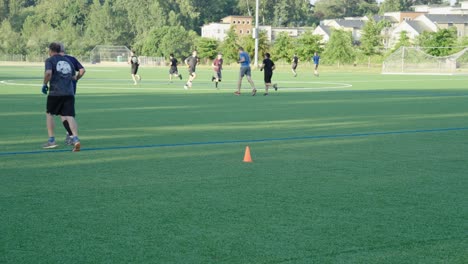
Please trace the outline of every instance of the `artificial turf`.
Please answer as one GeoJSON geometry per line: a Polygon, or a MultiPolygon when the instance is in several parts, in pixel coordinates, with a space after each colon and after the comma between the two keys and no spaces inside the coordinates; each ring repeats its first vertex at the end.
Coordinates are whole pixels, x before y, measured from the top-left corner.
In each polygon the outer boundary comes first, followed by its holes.
{"type": "Polygon", "coordinates": [[[133,86],[127,67],[108,67],[88,66],[86,76],[79,82],[76,104],[82,151],[74,154],[61,142],[64,131],[57,119],[56,131],[60,146],[54,150],[43,150],[39,147],[48,139],[45,124],[45,96],[40,93],[43,67],[17,66],[1,66],[0,74],[0,262],[9,263],[468,263],[468,157],[468,76],[405,76],[324,69],[319,77],[314,77],[309,69],[303,69],[295,79],[287,68],[276,70],[273,80],[278,82],[280,90],[263,97],[261,72],[253,71],[259,93],[253,98],[245,80],[241,96],[234,96],[237,69],[227,67],[218,91],[210,81],[211,71],[202,67],[191,91],[183,90],[184,81],[167,82],[167,68],[140,68],[143,79],[140,85],[133,86]],[[246,145],[250,146],[253,162],[245,164],[242,160],[246,145]]]}

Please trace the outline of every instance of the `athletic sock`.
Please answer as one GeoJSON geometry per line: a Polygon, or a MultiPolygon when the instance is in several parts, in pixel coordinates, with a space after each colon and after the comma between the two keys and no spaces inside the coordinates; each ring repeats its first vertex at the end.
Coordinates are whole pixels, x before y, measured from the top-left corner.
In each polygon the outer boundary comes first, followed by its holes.
{"type": "Polygon", "coordinates": [[[73,135],[73,134],[70,128],[69,124],[67,120],[66,120],[62,122],[64,127],[67,131],[68,135],[71,135],[69,136],[73,135]]]}
{"type": "Polygon", "coordinates": [[[52,136],[51,138],[50,136],[48,141],[52,143],[53,142],[55,142],[55,137],[52,136]]]}

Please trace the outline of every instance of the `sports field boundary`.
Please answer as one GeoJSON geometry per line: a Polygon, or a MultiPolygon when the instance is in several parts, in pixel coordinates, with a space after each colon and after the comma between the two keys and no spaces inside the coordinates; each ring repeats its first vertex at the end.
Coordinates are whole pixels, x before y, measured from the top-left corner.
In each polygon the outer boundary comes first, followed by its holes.
{"type": "MultiPolygon", "coordinates": [[[[463,131],[467,131],[468,127],[454,127],[450,128],[437,128],[429,129],[407,130],[394,131],[372,132],[342,134],[320,135],[304,136],[290,137],[274,138],[252,139],[236,140],[214,141],[197,142],[177,143],[153,144],[145,145],[119,146],[88,148],[82,148],[81,151],[107,151],[111,150],[134,149],[163,148],[161,147],[185,147],[189,146],[212,145],[247,143],[256,143],[278,141],[312,140],[319,139],[341,138],[360,137],[380,136],[389,135],[403,135],[408,134],[431,133],[444,132],[463,131]]],[[[56,149],[52,150],[21,151],[15,152],[0,152],[0,156],[28,155],[31,154],[57,153],[70,152],[70,149],[56,149]]]]}

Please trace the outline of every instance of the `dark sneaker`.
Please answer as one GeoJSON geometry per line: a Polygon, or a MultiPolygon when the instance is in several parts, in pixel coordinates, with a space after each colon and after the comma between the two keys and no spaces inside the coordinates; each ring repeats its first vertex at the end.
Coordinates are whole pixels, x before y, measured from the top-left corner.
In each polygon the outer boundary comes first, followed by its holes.
{"type": "Polygon", "coordinates": [[[252,91],[252,96],[255,96],[257,91],[258,90],[254,89],[252,91]]]}
{"type": "Polygon", "coordinates": [[[275,89],[276,92],[278,89],[277,84],[273,84],[273,88],[275,89]]]}
{"type": "Polygon", "coordinates": [[[216,78],[214,77],[212,77],[211,79],[212,83],[216,78]]]}
{"type": "Polygon", "coordinates": [[[262,95],[267,96],[268,96],[268,93],[265,93],[262,95]]]}
{"type": "Polygon", "coordinates": [[[183,75],[179,74],[179,79],[182,80],[182,76],[183,75]]]}
{"type": "Polygon", "coordinates": [[[53,142],[47,141],[47,143],[43,144],[43,146],[42,147],[46,149],[50,149],[55,148],[58,146],[54,140],[53,142]]]}

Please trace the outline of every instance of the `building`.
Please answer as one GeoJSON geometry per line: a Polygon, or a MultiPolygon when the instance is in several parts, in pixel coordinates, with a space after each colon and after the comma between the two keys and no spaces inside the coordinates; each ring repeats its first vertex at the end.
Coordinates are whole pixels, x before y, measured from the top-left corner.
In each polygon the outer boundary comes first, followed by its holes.
{"type": "MultiPolygon", "coordinates": [[[[220,41],[225,39],[230,28],[233,27],[235,33],[239,36],[244,36],[249,35],[253,37],[254,26],[253,23],[253,17],[249,16],[229,16],[222,19],[220,23],[212,23],[202,26],[201,35],[203,37],[216,39],[220,41]]],[[[297,37],[309,30],[312,32],[313,28],[309,27],[287,28],[289,27],[274,27],[266,25],[264,26],[259,26],[259,31],[265,32],[268,40],[274,42],[278,35],[282,32],[286,33],[292,37],[297,37]]]]}
{"type": "Polygon", "coordinates": [[[224,40],[227,35],[227,33],[232,26],[238,36],[252,35],[253,27],[252,23],[254,19],[250,16],[229,16],[224,18],[218,23],[213,23],[207,24],[202,26],[201,32],[201,36],[208,38],[216,39],[220,41],[224,40]]]}

